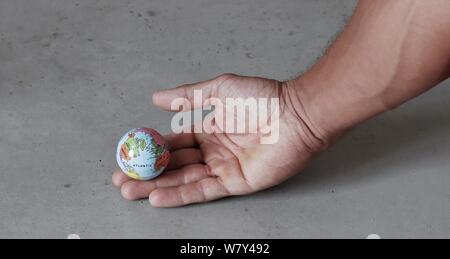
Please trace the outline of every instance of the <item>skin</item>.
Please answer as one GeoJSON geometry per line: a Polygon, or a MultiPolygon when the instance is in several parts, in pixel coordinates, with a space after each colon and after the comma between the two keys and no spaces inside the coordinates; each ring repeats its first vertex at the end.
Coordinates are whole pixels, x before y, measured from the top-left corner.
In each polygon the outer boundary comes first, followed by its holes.
{"type": "Polygon", "coordinates": [[[450,76],[450,0],[419,1],[407,0],[361,0],[346,28],[327,52],[309,71],[293,80],[283,82],[267,79],[226,74],[211,80],[154,93],[152,103],[164,110],[170,110],[171,103],[175,98],[182,97],[192,100],[193,90],[202,89],[205,97],[215,97],[223,100],[228,97],[280,97],[281,108],[280,125],[280,140],[275,145],[260,145],[258,134],[182,134],[165,136],[173,154],[166,173],[159,178],[146,182],[132,180],[119,171],[113,174],[113,183],[120,188],[123,196],[129,200],[148,198],[153,207],[174,207],[211,201],[229,196],[246,195],[280,184],[303,170],[314,157],[343,137],[348,131],[367,120],[392,109],[430,89],[450,76]]]}

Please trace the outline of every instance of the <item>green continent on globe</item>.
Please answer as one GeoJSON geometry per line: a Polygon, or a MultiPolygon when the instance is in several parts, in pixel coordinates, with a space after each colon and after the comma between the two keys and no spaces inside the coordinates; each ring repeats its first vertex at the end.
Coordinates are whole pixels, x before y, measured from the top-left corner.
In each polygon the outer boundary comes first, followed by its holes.
{"type": "Polygon", "coordinates": [[[134,133],[129,133],[128,138],[121,147],[121,158],[127,161],[131,160],[132,158],[136,158],[140,155],[140,151],[145,151],[147,144],[145,140],[146,139],[142,139],[136,138],[134,133]]]}

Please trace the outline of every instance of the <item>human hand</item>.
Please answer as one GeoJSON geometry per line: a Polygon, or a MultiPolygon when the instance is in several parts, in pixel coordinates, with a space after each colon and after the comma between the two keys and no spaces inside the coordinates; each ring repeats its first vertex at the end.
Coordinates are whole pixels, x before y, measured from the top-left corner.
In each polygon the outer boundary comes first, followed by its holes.
{"type": "Polygon", "coordinates": [[[215,97],[223,102],[226,97],[245,98],[251,97],[280,98],[279,132],[279,141],[271,145],[262,145],[258,134],[235,134],[230,132],[209,134],[199,133],[171,135],[166,137],[172,152],[172,158],[166,172],[159,178],[146,182],[133,181],[121,172],[114,172],[113,181],[121,190],[124,197],[131,200],[149,197],[151,204],[158,207],[172,207],[209,201],[229,196],[250,194],[279,184],[302,170],[315,155],[328,146],[350,129],[371,118],[394,108],[426,91],[449,77],[449,50],[448,39],[450,34],[448,0],[424,1],[359,1],[354,14],[346,28],[326,53],[311,69],[295,80],[283,83],[268,79],[224,75],[212,80],[156,93],[153,99],[155,105],[165,110],[170,110],[172,101],[182,96],[192,102],[194,89],[203,90],[206,98],[215,97]]]}
{"type": "MultiPolygon", "coordinates": [[[[151,205],[157,207],[174,207],[211,201],[229,196],[246,195],[278,185],[302,170],[315,155],[329,145],[329,140],[319,133],[323,131],[307,116],[306,107],[303,107],[295,87],[291,83],[252,77],[245,77],[227,74],[208,81],[179,87],[174,89],[158,92],[153,95],[153,101],[155,105],[164,110],[171,110],[171,102],[177,98],[185,98],[193,102],[194,90],[202,90],[205,98],[215,97],[225,103],[225,98],[279,98],[280,105],[279,128],[279,140],[274,144],[265,145],[260,143],[261,134],[255,133],[236,134],[227,132],[210,134],[204,133],[184,133],[165,136],[172,153],[170,162],[164,174],[158,178],[150,181],[137,181],[130,178],[120,171],[116,171],[113,176],[113,183],[120,188],[123,197],[129,200],[135,200],[149,197],[151,205]]],[[[201,107],[191,107],[196,109],[201,107]]]]}

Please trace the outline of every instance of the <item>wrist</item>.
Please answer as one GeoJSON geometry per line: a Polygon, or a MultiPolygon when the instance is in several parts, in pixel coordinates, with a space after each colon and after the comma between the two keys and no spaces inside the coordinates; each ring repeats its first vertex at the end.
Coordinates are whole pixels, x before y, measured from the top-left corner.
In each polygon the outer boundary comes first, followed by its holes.
{"type": "Polygon", "coordinates": [[[284,100],[290,108],[290,113],[296,117],[298,123],[301,127],[302,135],[305,135],[304,132],[308,132],[309,138],[308,142],[315,143],[318,150],[325,149],[334,143],[344,135],[352,127],[336,127],[337,120],[336,116],[331,115],[328,111],[331,108],[328,101],[320,101],[315,97],[312,94],[308,88],[315,88],[312,84],[307,82],[303,77],[302,77],[284,82],[285,94],[284,100]]]}
{"type": "Polygon", "coordinates": [[[301,110],[308,119],[314,130],[316,135],[328,142],[332,143],[360,124],[376,115],[387,111],[391,109],[386,100],[386,91],[375,92],[371,92],[378,87],[371,87],[372,82],[366,82],[353,78],[348,78],[329,72],[325,72],[318,67],[315,67],[304,75],[296,79],[287,82],[288,87],[291,94],[296,96],[296,101],[292,103],[296,110],[301,110]]]}
{"type": "Polygon", "coordinates": [[[334,143],[341,134],[337,132],[333,134],[320,124],[320,120],[315,117],[315,113],[310,112],[313,107],[309,106],[310,102],[305,101],[306,97],[302,96],[301,89],[302,87],[299,81],[295,80],[290,80],[288,81],[282,82],[282,89],[280,98],[284,108],[282,109],[284,118],[288,120],[288,126],[303,146],[306,146],[311,153],[317,153],[326,149],[334,143]]]}

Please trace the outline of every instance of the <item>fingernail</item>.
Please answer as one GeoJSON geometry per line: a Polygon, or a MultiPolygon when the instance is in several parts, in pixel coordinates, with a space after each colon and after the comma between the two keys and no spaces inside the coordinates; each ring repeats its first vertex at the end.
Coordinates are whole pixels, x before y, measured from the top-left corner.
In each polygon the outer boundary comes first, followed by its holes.
{"type": "Polygon", "coordinates": [[[152,197],[152,193],[150,193],[149,198],[150,199],[148,199],[151,206],[154,207],[155,207],[153,203],[154,203],[152,197]]]}

